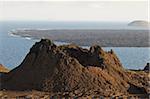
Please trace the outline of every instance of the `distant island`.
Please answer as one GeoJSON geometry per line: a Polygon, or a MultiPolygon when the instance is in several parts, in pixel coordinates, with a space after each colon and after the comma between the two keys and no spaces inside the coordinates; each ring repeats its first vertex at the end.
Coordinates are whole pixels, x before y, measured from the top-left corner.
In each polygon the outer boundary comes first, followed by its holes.
{"type": "Polygon", "coordinates": [[[97,44],[102,46],[103,47],[149,47],[149,30],[126,30],[122,29],[120,30],[116,30],[110,29],[112,30],[102,29],[49,29],[45,30],[35,29],[29,29],[21,30],[21,29],[19,30],[11,31],[11,35],[18,36],[26,38],[38,39],[45,38],[51,39],[55,41],[69,43],[75,43],[81,46],[90,46],[94,44],[97,44]]]}
{"type": "Polygon", "coordinates": [[[133,26],[146,27],[150,26],[150,23],[147,21],[139,20],[135,20],[137,21],[133,21],[128,24],[128,26],[133,26]]]}

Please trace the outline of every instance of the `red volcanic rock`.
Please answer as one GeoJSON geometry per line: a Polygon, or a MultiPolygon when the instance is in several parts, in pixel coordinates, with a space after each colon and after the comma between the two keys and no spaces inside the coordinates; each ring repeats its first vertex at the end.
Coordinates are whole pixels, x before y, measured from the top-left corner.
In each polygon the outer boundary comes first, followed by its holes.
{"type": "MultiPolygon", "coordinates": [[[[123,68],[119,60],[115,54],[112,50],[110,52],[106,52],[99,46],[92,46],[89,50],[85,49],[82,48],[75,45],[69,45],[57,46],[51,41],[46,39],[42,39],[41,41],[36,43],[30,50],[30,51],[25,58],[21,64],[17,67],[9,72],[9,73],[2,77],[2,88],[9,90],[35,90],[48,91],[52,93],[61,93],[68,92],[69,94],[73,94],[77,96],[101,95],[105,96],[118,95],[125,95],[129,93],[128,89],[129,89],[131,93],[132,88],[130,88],[132,84],[135,80],[131,81],[131,79],[130,74],[123,68]]],[[[137,85],[138,89],[142,87],[137,85]]]]}

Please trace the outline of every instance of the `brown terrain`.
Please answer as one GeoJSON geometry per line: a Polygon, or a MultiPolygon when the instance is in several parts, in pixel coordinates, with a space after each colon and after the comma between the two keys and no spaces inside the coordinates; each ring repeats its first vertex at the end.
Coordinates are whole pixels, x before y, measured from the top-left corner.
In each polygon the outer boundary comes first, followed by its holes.
{"type": "Polygon", "coordinates": [[[0,73],[6,73],[10,71],[6,68],[5,69],[5,65],[4,67],[1,63],[0,66],[0,73]]]}
{"type": "Polygon", "coordinates": [[[1,76],[1,88],[0,97],[5,97],[12,98],[21,97],[24,99],[35,99],[32,97],[37,97],[37,99],[47,99],[57,97],[57,98],[64,97],[71,97],[81,98],[98,97],[127,97],[148,98],[149,92],[149,71],[141,70],[137,71],[124,69],[121,63],[116,55],[113,50],[108,52],[104,51],[101,47],[97,45],[91,46],[89,50],[88,49],[84,49],[73,44],[67,45],[57,46],[51,41],[47,39],[42,39],[41,41],[36,43],[30,50],[30,51],[20,65],[9,72],[1,76]]]}

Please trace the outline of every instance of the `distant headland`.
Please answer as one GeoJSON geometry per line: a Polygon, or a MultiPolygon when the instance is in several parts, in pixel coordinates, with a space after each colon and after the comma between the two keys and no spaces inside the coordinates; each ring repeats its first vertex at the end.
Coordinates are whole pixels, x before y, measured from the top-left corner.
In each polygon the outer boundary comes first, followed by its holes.
{"type": "Polygon", "coordinates": [[[146,27],[150,26],[150,23],[148,21],[140,20],[136,20],[131,22],[127,25],[129,26],[133,26],[146,27]]]}

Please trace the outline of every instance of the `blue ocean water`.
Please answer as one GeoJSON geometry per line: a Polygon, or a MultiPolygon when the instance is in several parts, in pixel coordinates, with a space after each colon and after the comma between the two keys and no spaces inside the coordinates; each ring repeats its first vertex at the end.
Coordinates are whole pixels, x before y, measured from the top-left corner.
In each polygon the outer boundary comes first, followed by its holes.
{"type": "MultiPolygon", "coordinates": [[[[15,21],[5,21],[1,22],[0,23],[0,63],[4,65],[10,69],[12,69],[17,66],[22,62],[26,55],[29,51],[32,46],[37,40],[33,40],[28,38],[24,38],[15,36],[12,36],[9,34],[11,30],[23,28],[28,29],[138,29],[140,28],[132,27],[128,27],[126,24],[128,23],[124,23],[106,22],[43,22],[45,21],[37,22],[33,22],[15,21]]],[[[140,69],[144,68],[145,64],[150,60],[149,52],[150,54],[150,48],[146,48],[128,47],[106,47],[103,49],[108,50],[112,49],[114,50],[121,61],[121,62],[125,68],[134,69],[140,69]]],[[[64,43],[62,42],[56,42],[58,45],[64,43]]]]}

